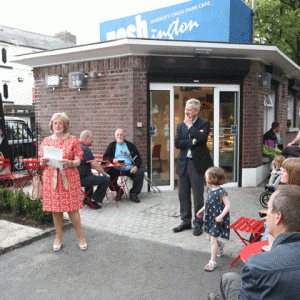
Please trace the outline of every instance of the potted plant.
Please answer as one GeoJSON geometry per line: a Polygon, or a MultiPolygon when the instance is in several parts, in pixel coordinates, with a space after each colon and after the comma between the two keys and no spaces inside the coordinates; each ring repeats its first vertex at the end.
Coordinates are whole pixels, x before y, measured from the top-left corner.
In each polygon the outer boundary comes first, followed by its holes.
{"type": "Polygon", "coordinates": [[[287,128],[290,128],[292,124],[291,120],[289,118],[287,121],[287,128]]]}

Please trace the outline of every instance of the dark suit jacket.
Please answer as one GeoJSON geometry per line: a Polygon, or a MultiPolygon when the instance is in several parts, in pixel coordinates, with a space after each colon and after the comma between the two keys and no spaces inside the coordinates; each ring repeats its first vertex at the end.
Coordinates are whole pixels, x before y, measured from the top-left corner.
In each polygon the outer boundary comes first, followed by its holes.
{"type": "Polygon", "coordinates": [[[177,133],[175,139],[175,147],[180,150],[179,156],[178,156],[176,172],[179,176],[183,175],[186,166],[187,156],[188,149],[191,149],[194,164],[198,172],[204,174],[209,167],[213,166],[213,162],[209,151],[207,147],[207,141],[210,129],[210,122],[206,120],[201,119],[198,117],[191,127],[188,129],[184,122],[180,123],[177,127],[177,133]],[[193,139],[197,139],[197,143],[193,146],[193,139]],[[200,129],[204,130],[204,133],[200,132],[200,129]]]}

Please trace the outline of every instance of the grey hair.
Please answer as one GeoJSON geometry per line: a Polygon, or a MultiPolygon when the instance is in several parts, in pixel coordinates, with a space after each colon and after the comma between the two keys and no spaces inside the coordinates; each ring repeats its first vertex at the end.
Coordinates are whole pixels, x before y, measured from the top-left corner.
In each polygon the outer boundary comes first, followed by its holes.
{"type": "Polygon", "coordinates": [[[92,136],[92,132],[89,130],[85,130],[81,132],[80,137],[81,140],[84,140],[92,136]]]}
{"type": "Polygon", "coordinates": [[[118,128],[115,132],[115,137],[118,131],[123,131],[124,135],[125,134],[124,130],[122,128],[118,128]]]}
{"type": "Polygon", "coordinates": [[[279,185],[276,189],[277,193],[274,196],[273,205],[272,203],[271,212],[280,212],[282,216],[282,222],[286,228],[287,232],[300,232],[300,217],[299,219],[300,211],[300,187],[295,185],[279,185]]]}
{"type": "Polygon", "coordinates": [[[69,118],[66,113],[62,112],[63,113],[57,113],[53,114],[53,116],[51,118],[49,125],[50,130],[53,132],[53,121],[58,118],[62,119],[64,126],[64,133],[67,133],[69,130],[69,118]]]}
{"type": "Polygon", "coordinates": [[[201,102],[199,100],[192,98],[193,99],[189,99],[186,103],[186,105],[189,104],[194,104],[194,109],[196,110],[200,110],[201,106],[201,102]]]}

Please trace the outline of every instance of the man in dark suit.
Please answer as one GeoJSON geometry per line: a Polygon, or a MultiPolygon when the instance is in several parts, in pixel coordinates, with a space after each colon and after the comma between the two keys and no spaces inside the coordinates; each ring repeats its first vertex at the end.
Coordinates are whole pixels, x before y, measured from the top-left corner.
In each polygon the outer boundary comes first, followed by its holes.
{"type": "Polygon", "coordinates": [[[203,207],[204,203],[203,195],[204,191],[204,172],[210,167],[214,165],[207,146],[207,141],[210,130],[210,122],[199,118],[198,115],[201,104],[199,100],[191,99],[187,101],[185,109],[185,118],[184,122],[180,123],[177,128],[177,133],[175,139],[175,147],[180,150],[177,162],[176,172],[179,178],[179,194],[180,210],[182,223],[177,227],[172,229],[175,232],[180,232],[187,229],[191,229],[192,212],[191,197],[191,190],[193,191],[194,203],[194,213],[195,217],[194,222],[194,235],[197,236],[202,235],[203,219],[196,216],[196,212],[203,207]]]}

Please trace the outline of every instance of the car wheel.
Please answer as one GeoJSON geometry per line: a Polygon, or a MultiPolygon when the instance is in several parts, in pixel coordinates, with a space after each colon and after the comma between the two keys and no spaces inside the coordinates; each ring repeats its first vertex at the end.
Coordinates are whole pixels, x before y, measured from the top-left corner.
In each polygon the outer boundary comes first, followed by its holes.
{"type": "Polygon", "coordinates": [[[21,155],[17,156],[16,156],[14,160],[14,168],[16,171],[20,171],[24,169],[25,167],[23,163],[20,161],[25,158],[21,155]]]}

